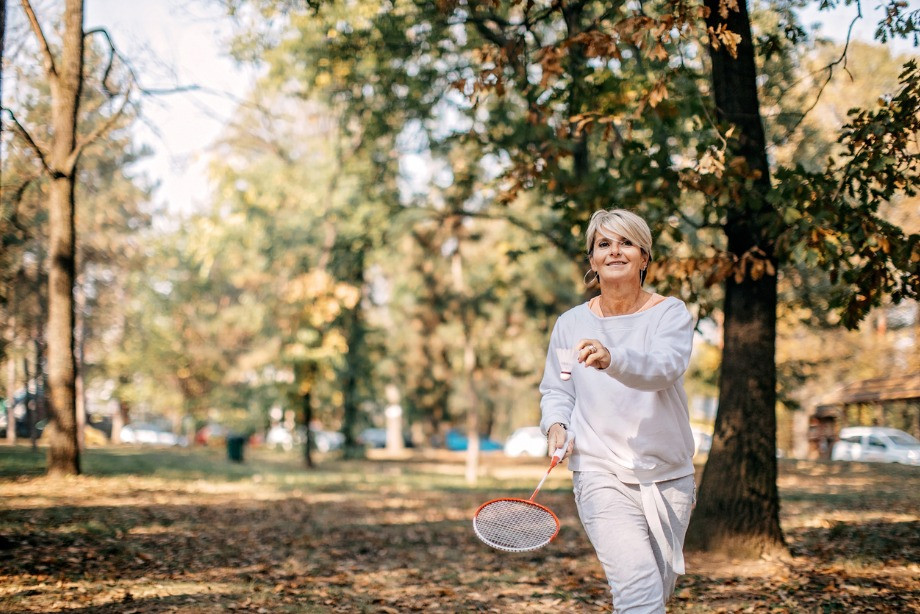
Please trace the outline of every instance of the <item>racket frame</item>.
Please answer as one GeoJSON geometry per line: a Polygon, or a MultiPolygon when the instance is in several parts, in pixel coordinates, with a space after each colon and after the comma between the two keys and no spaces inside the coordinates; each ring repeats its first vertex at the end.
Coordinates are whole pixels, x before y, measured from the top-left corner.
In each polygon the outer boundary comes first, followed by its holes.
{"type": "Polygon", "coordinates": [[[551,472],[563,458],[570,442],[574,437],[574,433],[569,429],[566,434],[566,439],[563,445],[555,451],[548,469],[529,499],[524,499],[512,497],[504,497],[496,498],[486,502],[479,506],[473,516],[473,528],[477,538],[491,547],[510,552],[521,552],[532,551],[543,547],[552,541],[558,535],[561,525],[557,516],[547,507],[533,501],[551,472]],[[477,527],[477,521],[480,511],[487,506],[500,501],[507,501],[518,502],[537,507],[549,514],[555,522],[556,530],[548,540],[538,545],[525,548],[511,548],[495,544],[491,541],[483,538],[477,527]]]}
{"type": "Polygon", "coordinates": [[[484,543],[494,548],[509,552],[524,552],[536,550],[543,547],[555,539],[559,532],[561,527],[561,523],[555,513],[547,507],[540,504],[530,499],[526,499],[511,497],[501,497],[486,502],[479,506],[473,517],[473,526],[476,536],[484,543]],[[511,548],[493,543],[493,542],[484,538],[478,529],[477,522],[478,517],[481,510],[490,505],[502,501],[508,501],[517,503],[521,503],[536,507],[547,513],[554,520],[556,527],[555,532],[546,541],[534,546],[523,548],[511,548]]]}

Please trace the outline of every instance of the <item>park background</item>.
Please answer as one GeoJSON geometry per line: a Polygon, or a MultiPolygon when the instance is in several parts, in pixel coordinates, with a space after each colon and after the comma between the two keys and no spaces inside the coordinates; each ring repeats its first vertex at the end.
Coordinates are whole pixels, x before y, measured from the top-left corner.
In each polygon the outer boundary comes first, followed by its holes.
{"type": "MultiPolygon", "coordinates": [[[[2,256],[3,395],[38,454],[9,428],[2,458],[5,496],[3,571],[12,580],[3,598],[24,611],[49,611],[97,598],[85,608],[117,608],[147,590],[141,610],[219,607],[358,610],[475,609],[602,607],[605,597],[561,480],[550,500],[567,513],[570,540],[553,553],[516,560],[517,574],[470,542],[465,518],[496,490],[525,489],[542,465],[477,450],[539,420],[538,384],[549,331],[557,314],[586,298],[581,237],[590,210],[621,204],[648,217],[658,240],[650,287],[685,299],[699,322],[692,363],[686,378],[694,427],[718,432],[716,417],[745,414],[744,401],[724,396],[725,292],[775,286],[773,351],[734,345],[730,366],[757,385],[735,391],[754,400],[753,420],[725,423],[751,434],[714,440],[739,476],[753,466],[768,493],[780,486],[788,562],[778,563],[772,548],[744,577],[737,557],[705,559],[680,589],[681,607],[777,609],[887,607],[899,612],[917,596],[917,500],[896,485],[917,482],[915,469],[824,463],[841,424],[886,424],[920,435],[918,387],[916,72],[916,9],[907,5],[752,3],[764,168],[741,155],[744,127],[713,106],[706,40],[738,45],[731,32],[705,29],[697,5],[624,3],[606,11],[591,3],[304,3],[266,2],[154,3],[148,14],[133,3],[85,2],[87,37],[79,133],[90,135],[75,167],[73,453],[85,481],[59,483],[37,475],[53,467],[54,432],[38,434],[62,409],[47,395],[54,344],[48,336],[54,183],[38,152],[54,140],[47,72],[29,22],[17,3],[5,2],[2,256]],[[191,445],[157,452],[118,444],[123,424],[152,424],[191,445]],[[140,535],[184,536],[192,560],[198,544],[213,543],[213,553],[185,572],[157,566],[168,543],[140,535]],[[382,452],[368,451],[360,434],[387,425],[387,407],[399,435],[382,452]],[[289,454],[263,445],[273,426],[304,437],[289,454]],[[383,564],[389,543],[421,577],[407,593],[401,567],[383,564]],[[732,230],[749,217],[757,239],[739,251],[732,230]],[[211,572],[227,589],[195,601],[211,572]],[[467,453],[444,452],[452,430],[461,433],[467,453]],[[316,434],[342,433],[330,453],[317,445],[316,434]],[[246,441],[242,467],[228,459],[239,436],[246,441]],[[103,564],[100,552],[138,570],[127,574],[103,564]],[[527,6],[535,21],[523,36],[515,23],[527,6]],[[342,525],[342,508],[362,519],[342,525]],[[443,564],[434,581],[420,572],[443,564]],[[242,519],[251,531],[228,531],[242,519]]],[[[34,7],[55,49],[64,3],[44,2],[34,7]]],[[[768,504],[747,513],[761,542],[778,543],[768,504]]]]}

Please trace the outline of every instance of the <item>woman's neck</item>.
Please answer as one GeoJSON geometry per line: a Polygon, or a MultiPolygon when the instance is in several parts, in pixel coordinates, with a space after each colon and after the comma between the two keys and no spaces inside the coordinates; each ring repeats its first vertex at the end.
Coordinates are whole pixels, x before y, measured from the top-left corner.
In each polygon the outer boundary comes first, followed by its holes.
{"type": "Polygon", "coordinates": [[[637,285],[625,286],[618,285],[613,287],[601,288],[601,294],[599,297],[599,306],[604,317],[620,315],[627,315],[639,311],[649,298],[650,294],[642,290],[641,286],[637,285]]]}

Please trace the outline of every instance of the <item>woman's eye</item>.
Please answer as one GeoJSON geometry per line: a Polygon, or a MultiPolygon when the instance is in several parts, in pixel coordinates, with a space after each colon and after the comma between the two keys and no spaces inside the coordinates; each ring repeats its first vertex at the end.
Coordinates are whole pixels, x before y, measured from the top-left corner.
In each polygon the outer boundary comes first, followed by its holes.
{"type": "Polygon", "coordinates": [[[630,247],[634,244],[629,240],[623,240],[621,243],[622,246],[626,247],[630,247]]]}

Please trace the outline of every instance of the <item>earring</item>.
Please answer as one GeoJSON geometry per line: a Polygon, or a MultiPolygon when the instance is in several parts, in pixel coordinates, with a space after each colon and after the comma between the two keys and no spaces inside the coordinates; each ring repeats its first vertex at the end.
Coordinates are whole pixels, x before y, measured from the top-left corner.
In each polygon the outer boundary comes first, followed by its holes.
{"type": "Polygon", "coordinates": [[[588,269],[590,270],[584,275],[583,279],[585,286],[590,286],[598,281],[599,277],[598,273],[592,269],[588,269]],[[594,278],[589,280],[588,277],[593,273],[594,278]]]}

